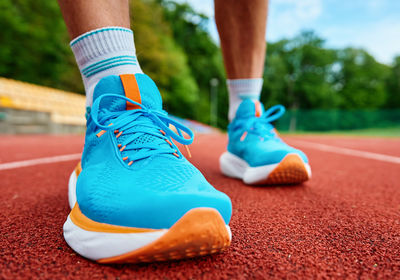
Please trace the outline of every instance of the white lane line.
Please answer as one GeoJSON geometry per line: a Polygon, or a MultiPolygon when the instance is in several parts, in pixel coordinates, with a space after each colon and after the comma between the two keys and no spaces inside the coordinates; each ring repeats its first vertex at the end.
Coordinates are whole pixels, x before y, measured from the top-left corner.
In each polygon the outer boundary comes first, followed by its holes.
{"type": "Polygon", "coordinates": [[[387,162],[393,163],[400,164],[400,157],[391,156],[382,154],[352,149],[339,147],[323,144],[305,141],[299,140],[289,140],[290,143],[296,145],[305,147],[317,150],[328,152],[359,157],[387,162]]]}
{"type": "Polygon", "coordinates": [[[77,154],[58,155],[60,156],[47,157],[39,158],[28,160],[19,161],[4,163],[0,164],[0,171],[2,170],[6,170],[24,167],[33,166],[43,164],[62,162],[80,159],[81,157],[81,153],[75,153],[77,154]]]}

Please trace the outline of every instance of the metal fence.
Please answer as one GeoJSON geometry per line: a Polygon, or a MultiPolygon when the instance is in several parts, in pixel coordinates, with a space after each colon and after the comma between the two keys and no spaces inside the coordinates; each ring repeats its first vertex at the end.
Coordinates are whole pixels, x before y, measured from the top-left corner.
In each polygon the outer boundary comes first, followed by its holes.
{"type": "Polygon", "coordinates": [[[320,132],[336,130],[353,130],[375,128],[400,128],[400,109],[394,109],[392,110],[288,110],[284,116],[277,121],[276,126],[280,131],[322,131],[320,132]]]}

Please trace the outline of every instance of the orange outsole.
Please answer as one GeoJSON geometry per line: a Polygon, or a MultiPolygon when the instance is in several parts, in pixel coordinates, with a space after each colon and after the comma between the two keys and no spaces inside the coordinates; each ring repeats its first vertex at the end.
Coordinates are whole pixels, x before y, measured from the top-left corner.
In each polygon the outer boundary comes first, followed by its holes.
{"type": "Polygon", "coordinates": [[[266,179],[256,183],[257,184],[271,185],[290,184],[299,184],[308,180],[309,176],[307,171],[303,162],[299,156],[292,154],[288,154],[279,164],[269,175],[266,179]]]}
{"type": "Polygon", "coordinates": [[[113,225],[102,223],[97,222],[90,219],[83,214],[80,209],[77,202],[71,211],[69,216],[71,220],[75,225],[84,230],[88,231],[92,231],[104,233],[138,233],[155,232],[161,230],[142,228],[137,228],[121,226],[113,225]]]}
{"type": "Polygon", "coordinates": [[[138,263],[159,261],[176,260],[186,258],[191,258],[220,252],[226,249],[230,244],[230,236],[223,219],[217,210],[210,208],[197,208],[189,211],[168,230],[163,236],[151,243],[141,248],[125,254],[113,257],[96,260],[100,263],[138,263]]]}
{"type": "Polygon", "coordinates": [[[78,162],[77,166],[75,167],[75,171],[76,177],[78,177],[82,170],[81,162],[78,162]]]}

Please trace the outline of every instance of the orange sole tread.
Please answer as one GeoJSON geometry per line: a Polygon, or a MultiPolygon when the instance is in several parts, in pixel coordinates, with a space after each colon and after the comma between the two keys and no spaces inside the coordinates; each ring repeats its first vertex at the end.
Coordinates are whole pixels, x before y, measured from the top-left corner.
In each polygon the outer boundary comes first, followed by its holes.
{"type": "Polygon", "coordinates": [[[310,178],[304,164],[300,157],[296,155],[287,155],[279,164],[269,175],[266,179],[257,183],[258,184],[278,185],[281,184],[298,184],[306,181],[310,178]]]}
{"type": "Polygon", "coordinates": [[[223,219],[217,210],[210,208],[197,208],[189,211],[166,232],[163,236],[151,243],[141,248],[122,255],[98,260],[99,263],[138,263],[159,261],[176,260],[180,259],[206,255],[220,252],[226,249],[230,244],[230,236],[223,219]]]}

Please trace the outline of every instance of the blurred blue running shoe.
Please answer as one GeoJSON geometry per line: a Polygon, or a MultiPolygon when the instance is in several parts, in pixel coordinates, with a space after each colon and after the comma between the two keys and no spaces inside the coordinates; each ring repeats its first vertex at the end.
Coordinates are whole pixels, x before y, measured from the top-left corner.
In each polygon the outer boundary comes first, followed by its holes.
{"type": "Polygon", "coordinates": [[[220,158],[220,166],[222,173],[229,177],[240,178],[247,184],[261,184],[265,185],[276,184],[296,184],[301,183],[307,180],[311,177],[311,169],[306,156],[302,151],[292,148],[280,139],[275,129],[271,123],[279,118],[284,114],[285,110],[282,105],[277,105],[272,107],[265,111],[261,103],[257,101],[246,99],[240,104],[235,117],[228,127],[228,131],[229,141],[227,150],[220,158]]]}

